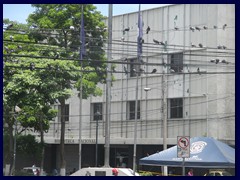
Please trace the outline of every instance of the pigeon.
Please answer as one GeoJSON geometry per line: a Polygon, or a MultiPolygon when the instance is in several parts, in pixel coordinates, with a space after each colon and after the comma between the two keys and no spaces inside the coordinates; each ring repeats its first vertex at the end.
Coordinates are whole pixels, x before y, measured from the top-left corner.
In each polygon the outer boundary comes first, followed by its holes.
{"type": "Polygon", "coordinates": [[[227,64],[229,64],[226,60],[222,60],[221,62],[227,64]]]}
{"type": "Polygon", "coordinates": [[[195,29],[194,27],[190,27],[190,29],[193,33],[195,29]]]}
{"type": "Polygon", "coordinates": [[[200,68],[198,66],[197,71],[200,75],[200,68]]]}
{"type": "Polygon", "coordinates": [[[160,44],[164,46],[165,44],[165,43],[161,41],[160,44]]]}
{"type": "Polygon", "coordinates": [[[160,42],[154,39],[153,38],[153,42],[157,44],[160,44],[160,42]]]}
{"type": "Polygon", "coordinates": [[[179,30],[179,28],[178,27],[174,27],[175,30],[179,30]]]}
{"type": "Polygon", "coordinates": [[[203,30],[204,28],[205,30],[209,28],[207,26],[203,26],[203,30]]]}
{"type": "Polygon", "coordinates": [[[128,28],[125,28],[124,31],[129,31],[130,30],[129,26],[128,28]]]}
{"type": "Polygon", "coordinates": [[[223,25],[223,29],[224,31],[227,26],[227,24],[225,24],[223,25]]]}
{"type": "Polygon", "coordinates": [[[128,73],[127,68],[124,66],[124,71],[127,76],[128,73]]]}
{"type": "Polygon", "coordinates": [[[156,73],[157,71],[157,69],[153,69],[151,73],[156,73]]]}
{"type": "Polygon", "coordinates": [[[203,48],[203,46],[200,42],[199,44],[199,47],[202,48],[203,48]]]}
{"type": "Polygon", "coordinates": [[[195,29],[199,31],[201,30],[201,28],[196,26],[195,29]]]}
{"type": "Polygon", "coordinates": [[[150,29],[149,25],[146,30],[146,34],[148,34],[150,30],[150,29]]]}

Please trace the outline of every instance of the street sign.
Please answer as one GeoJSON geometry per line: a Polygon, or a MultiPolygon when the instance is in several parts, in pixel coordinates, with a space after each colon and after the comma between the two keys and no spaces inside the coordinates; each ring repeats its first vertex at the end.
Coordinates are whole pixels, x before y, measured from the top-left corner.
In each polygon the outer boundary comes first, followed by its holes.
{"type": "Polygon", "coordinates": [[[182,158],[189,158],[190,156],[190,137],[188,136],[177,136],[177,157],[182,158]]]}

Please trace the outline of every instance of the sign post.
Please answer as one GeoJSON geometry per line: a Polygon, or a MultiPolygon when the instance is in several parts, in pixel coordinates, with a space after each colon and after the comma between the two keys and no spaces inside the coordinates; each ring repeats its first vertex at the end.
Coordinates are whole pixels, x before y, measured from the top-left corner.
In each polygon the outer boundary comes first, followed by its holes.
{"type": "Polygon", "coordinates": [[[190,156],[190,137],[188,136],[177,136],[177,157],[179,158],[183,158],[182,169],[182,174],[184,177],[185,173],[185,158],[189,158],[190,156]]]}

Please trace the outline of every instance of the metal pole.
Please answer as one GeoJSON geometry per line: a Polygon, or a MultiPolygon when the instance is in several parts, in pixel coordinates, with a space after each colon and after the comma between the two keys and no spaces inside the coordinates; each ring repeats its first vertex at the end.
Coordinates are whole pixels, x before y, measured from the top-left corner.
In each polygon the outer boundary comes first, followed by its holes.
{"type": "Polygon", "coordinates": [[[15,171],[16,157],[16,144],[17,128],[17,113],[18,113],[22,110],[17,106],[15,106],[14,109],[14,145],[13,160],[13,164],[10,175],[15,175],[15,171]]]}
{"type": "MultiPolygon", "coordinates": [[[[136,151],[137,135],[137,124],[138,108],[138,87],[139,71],[140,68],[138,67],[141,65],[137,64],[136,67],[136,86],[135,103],[135,113],[134,130],[134,144],[133,161],[133,173],[135,177],[136,167],[136,151]]],[[[139,28],[141,28],[139,23],[141,22],[139,21],[142,21],[140,17],[140,10],[141,8],[139,3],[139,13],[138,11],[139,15],[138,20],[139,20],[138,24],[139,30],[139,37],[137,37],[140,38],[140,33],[141,29],[139,28]]],[[[137,58],[137,62],[139,63],[141,58],[141,53],[139,49],[138,50],[137,58]]],[[[139,45],[140,41],[139,43],[140,40],[138,39],[138,47],[139,48],[139,45]]]]}
{"type": "Polygon", "coordinates": [[[16,142],[17,128],[17,120],[15,116],[15,109],[14,112],[14,148],[13,161],[13,165],[11,175],[15,175],[15,171],[16,157],[16,142]]]}
{"type": "Polygon", "coordinates": [[[96,150],[95,154],[96,152],[95,159],[96,157],[95,163],[95,167],[98,167],[98,121],[100,116],[99,113],[95,113],[97,114],[96,125],[96,150]]]}
{"type": "Polygon", "coordinates": [[[185,176],[185,157],[183,157],[182,172],[182,176],[185,176]]]}
{"type": "MultiPolygon", "coordinates": [[[[167,105],[166,90],[166,85],[165,74],[163,74],[163,91],[162,89],[163,97],[163,149],[166,150],[167,148],[167,105]]],[[[167,166],[164,166],[164,176],[167,176],[167,166]]]]}
{"type": "Polygon", "coordinates": [[[135,114],[134,129],[134,146],[133,161],[133,170],[135,176],[136,168],[136,151],[137,135],[137,123],[138,107],[138,73],[137,71],[136,80],[136,88],[135,103],[135,114]]]}
{"type": "MultiPolygon", "coordinates": [[[[110,120],[111,102],[111,73],[110,71],[111,67],[111,63],[106,64],[108,68],[107,72],[106,89],[106,115],[105,134],[105,150],[104,165],[105,167],[109,167],[109,163],[110,147],[110,120]]],[[[111,61],[112,51],[112,6],[114,5],[110,4],[109,5],[109,9],[108,28],[108,53],[107,58],[108,56],[108,61],[111,61]]]]}
{"type": "MultiPolygon", "coordinates": [[[[82,146],[82,142],[81,144],[82,138],[82,75],[81,73],[80,80],[80,102],[79,117],[79,169],[81,169],[81,162],[82,146]]],[[[80,56],[81,66],[81,72],[83,71],[83,67],[82,67],[83,65],[82,60],[83,62],[82,55],[80,55],[81,57],[80,56]]],[[[83,14],[83,4],[82,7],[81,13],[83,14]]],[[[82,26],[81,28],[83,28],[82,26]]],[[[82,22],[82,19],[81,20],[82,22]]]]}
{"type": "MultiPolygon", "coordinates": [[[[162,80],[162,88],[163,104],[163,149],[166,150],[167,148],[167,102],[166,89],[167,83],[166,79],[165,70],[163,71],[162,80]]],[[[163,172],[164,176],[167,176],[168,172],[166,171],[168,171],[167,166],[164,166],[163,168],[163,172]]],[[[169,7],[167,10],[167,20],[169,20],[169,7]]],[[[169,31],[167,31],[167,42],[169,42],[169,31]]],[[[169,21],[167,21],[167,29],[169,29],[169,21]]],[[[163,20],[162,23],[163,26],[161,27],[164,27],[164,22],[163,20]]],[[[164,18],[164,14],[162,14],[162,18],[164,18]]],[[[164,58],[162,58],[164,64],[164,58]]],[[[164,35],[165,34],[162,34],[162,38],[164,35]]],[[[167,51],[166,49],[163,51],[167,51]]]]}

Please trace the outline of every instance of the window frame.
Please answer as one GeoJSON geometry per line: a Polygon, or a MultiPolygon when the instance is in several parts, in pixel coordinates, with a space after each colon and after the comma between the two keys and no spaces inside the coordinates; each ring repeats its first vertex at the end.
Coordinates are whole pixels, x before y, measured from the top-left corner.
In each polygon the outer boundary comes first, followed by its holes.
{"type": "Polygon", "coordinates": [[[169,111],[168,118],[171,119],[178,119],[183,118],[183,103],[184,99],[182,98],[172,98],[168,100],[169,104],[169,109],[168,107],[169,111]],[[176,101],[178,102],[173,102],[176,101]]]}
{"type": "MultiPolygon", "coordinates": [[[[130,120],[135,120],[135,108],[136,102],[135,100],[133,101],[128,101],[127,112],[127,117],[128,115],[127,119],[130,120]]],[[[140,100],[138,100],[138,106],[137,111],[138,111],[137,115],[137,119],[140,119],[141,117],[141,109],[140,100]]]]}
{"type": "Polygon", "coordinates": [[[99,102],[97,103],[92,103],[92,118],[93,116],[92,120],[95,121],[99,120],[98,121],[100,120],[101,122],[103,119],[103,103],[99,102]],[[100,115],[96,115],[97,112],[100,112],[100,115]]]}
{"type": "Polygon", "coordinates": [[[184,56],[183,52],[178,52],[176,53],[172,53],[168,56],[169,60],[170,66],[170,73],[182,73],[183,71],[183,56],[184,56]],[[171,71],[172,70],[174,70],[174,72],[171,71]]]}

